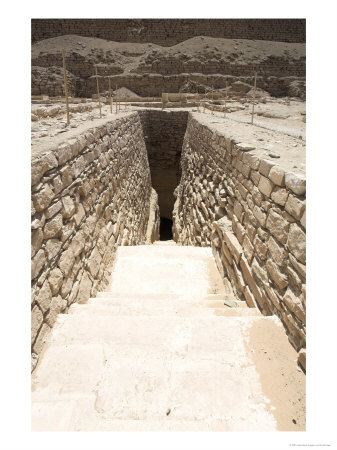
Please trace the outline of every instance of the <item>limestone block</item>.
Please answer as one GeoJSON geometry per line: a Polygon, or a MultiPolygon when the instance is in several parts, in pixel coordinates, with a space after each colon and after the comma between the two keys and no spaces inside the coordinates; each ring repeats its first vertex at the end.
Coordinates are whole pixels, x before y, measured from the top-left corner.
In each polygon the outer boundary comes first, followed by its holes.
{"type": "Polygon", "coordinates": [[[62,214],[59,214],[54,217],[46,222],[43,231],[44,235],[44,239],[47,239],[55,237],[60,231],[62,227],[63,223],[62,218],[62,214]]]}
{"type": "Polygon", "coordinates": [[[277,243],[275,239],[271,236],[270,237],[267,244],[270,256],[275,263],[279,266],[283,266],[286,262],[287,254],[283,247],[277,243]]]}
{"type": "Polygon", "coordinates": [[[55,324],[57,317],[58,314],[65,308],[66,304],[66,303],[62,298],[61,296],[56,296],[58,297],[53,297],[50,304],[50,309],[46,317],[46,322],[51,328],[55,324]]]}
{"type": "Polygon", "coordinates": [[[243,208],[240,202],[236,200],[234,203],[234,213],[240,222],[242,222],[243,218],[243,208]]]}
{"type": "Polygon", "coordinates": [[[268,272],[270,276],[276,284],[280,289],[284,289],[288,284],[287,276],[281,273],[278,266],[270,259],[266,262],[266,267],[268,272]]]}
{"type": "Polygon", "coordinates": [[[77,298],[78,303],[83,303],[87,301],[90,295],[92,284],[92,282],[87,272],[84,272],[81,280],[78,293],[77,298]]]}
{"type": "Polygon", "coordinates": [[[305,202],[302,201],[298,199],[298,198],[291,194],[289,194],[287,201],[285,205],[285,210],[290,214],[296,219],[299,220],[305,208],[305,202]]]}
{"type": "Polygon", "coordinates": [[[287,190],[276,186],[273,190],[271,194],[271,199],[276,203],[282,206],[284,206],[286,202],[288,197],[288,193],[287,190]]]}
{"type": "Polygon", "coordinates": [[[51,205],[46,209],[44,213],[47,220],[48,219],[49,219],[59,212],[62,206],[62,205],[60,200],[51,205]]]}
{"type": "Polygon", "coordinates": [[[62,298],[65,298],[69,293],[72,289],[74,283],[74,279],[71,275],[70,277],[64,279],[60,290],[60,295],[61,293],[62,298]]]}
{"type": "Polygon", "coordinates": [[[306,229],[306,210],[304,210],[302,217],[300,221],[301,225],[306,229]]]}
{"type": "Polygon", "coordinates": [[[257,306],[253,295],[248,286],[246,285],[244,290],[244,294],[247,304],[250,308],[257,308],[257,306]]]}
{"type": "Polygon", "coordinates": [[[249,153],[245,153],[243,156],[243,162],[247,164],[248,164],[251,169],[256,170],[259,168],[260,163],[260,159],[256,156],[249,153]]]}
{"type": "Polygon", "coordinates": [[[272,234],[277,240],[283,244],[286,244],[288,236],[289,224],[284,218],[272,209],[270,209],[268,213],[266,224],[266,227],[272,234]]]}
{"type": "Polygon", "coordinates": [[[43,241],[43,233],[40,227],[31,233],[31,257],[35,257],[34,256],[40,248],[43,241]]]}
{"type": "Polygon", "coordinates": [[[250,177],[256,187],[259,183],[261,175],[258,171],[254,170],[251,170],[250,177]]]}
{"type": "Polygon", "coordinates": [[[283,169],[277,165],[276,165],[271,168],[271,169],[268,176],[269,178],[275,185],[280,186],[284,186],[285,184],[285,173],[283,169]]]}
{"type": "Polygon", "coordinates": [[[49,309],[52,296],[48,281],[46,280],[40,290],[35,299],[43,313],[44,313],[49,309]]]}
{"type": "Polygon", "coordinates": [[[242,248],[239,242],[233,233],[229,231],[225,231],[224,234],[224,238],[227,245],[234,260],[235,260],[236,264],[239,264],[240,259],[242,252],[242,248]]]}
{"type": "Polygon", "coordinates": [[[89,260],[87,264],[89,270],[92,276],[95,278],[98,272],[99,268],[102,258],[97,248],[96,246],[90,256],[89,260]]]}
{"type": "Polygon", "coordinates": [[[50,331],[50,328],[48,324],[44,323],[41,328],[33,346],[33,352],[39,355],[45,342],[47,338],[50,331]]]}
{"type": "Polygon", "coordinates": [[[299,274],[303,281],[304,280],[306,279],[306,266],[297,261],[297,260],[293,255],[289,254],[289,259],[291,264],[295,271],[299,274]]]}
{"type": "Polygon", "coordinates": [[[306,180],[304,176],[305,175],[301,175],[292,173],[286,173],[285,178],[285,183],[286,187],[298,195],[304,195],[306,191],[306,180]]]}
{"type": "Polygon", "coordinates": [[[46,250],[48,260],[50,260],[54,258],[59,252],[62,246],[62,242],[58,239],[49,239],[46,241],[45,252],[46,250]]]}
{"type": "Polygon", "coordinates": [[[262,175],[261,175],[258,186],[258,188],[260,191],[261,192],[268,197],[270,197],[274,186],[272,182],[267,178],[262,175]]]}
{"type": "Polygon", "coordinates": [[[82,204],[80,203],[78,207],[77,213],[74,216],[74,220],[77,227],[81,222],[85,215],[85,211],[82,204]]]}
{"type": "Polygon", "coordinates": [[[278,311],[282,311],[281,303],[281,299],[278,295],[277,292],[268,285],[265,285],[264,288],[268,300],[271,300],[272,303],[278,311]]]}
{"type": "Polygon", "coordinates": [[[288,248],[291,252],[300,262],[305,264],[306,260],[306,235],[302,230],[297,224],[294,223],[290,225],[287,243],[288,248]]]}
{"type": "Polygon", "coordinates": [[[72,268],[75,261],[74,260],[74,254],[72,249],[68,248],[67,250],[63,252],[60,258],[59,263],[58,265],[62,272],[65,277],[67,276],[72,268]]]}
{"type": "Polygon", "coordinates": [[[35,279],[36,277],[39,273],[44,265],[46,261],[45,253],[43,249],[40,249],[36,254],[32,260],[31,263],[31,279],[35,279]]]}
{"type": "Polygon", "coordinates": [[[275,163],[272,161],[264,159],[261,159],[259,167],[259,173],[265,177],[268,177],[271,170],[275,163]]]}
{"type": "Polygon", "coordinates": [[[268,276],[266,271],[261,267],[260,266],[257,261],[255,257],[252,263],[252,272],[255,277],[260,283],[264,284],[268,284],[268,276]]]}
{"type": "Polygon", "coordinates": [[[43,213],[37,213],[34,217],[34,218],[31,223],[31,228],[32,230],[36,230],[38,228],[42,228],[44,225],[45,221],[45,217],[43,213]]]}
{"type": "Polygon", "coordinates": [[[56,158],[52,151],[46,153],[32,156],[31,173],[31,184],[34,185],[39,182],[44,173],[58,166],[58,163],[56,158]]]}
{"type": "Polygon", "coordinates": [[[264,213],[256,204],[253,209],[253,214],[255,218],[256,218],[260,225],[260,226],[264,227],[266,223],[266,217],[267,219],[266,213],[264,213]]]}
{"type": "Polygon", "coordinates": [[[43,315],[41,311],[37,305],[35,305],[31,312],[31,344],[33,343],[37,335],[38,331],[40,327],[43,322],[43,315]]]}
{"type": "Polygon", "coordinates": [[[73,168],[71,166],[67,165],[65,167],[61,168],[59,172],[61,177],[61,180],[62,188],[65,188],[71,184],[74,176],[73,168]]]}
{"type": "Polygon", "coordinates": [[[73,165],[73,167],[75,178],[76,178],[81,174],[85,167],[85,160],[83,156],[79,156],[75,161],[73,165]]]}
{"type": "Polygon", "coordinates": [[[230,252],[225,242],[223,240],[222,247],[221,246],[222,250],[221,258],[224,264],[227,264],[227,262],[231,265],[233,264],[233,260],[230,252]],[[223,259],[223,255],[226,259],[226,260],[223,259]]]}
{"type": "Polygon", "coordinates": [[[235,234],[240,244],[242,245],[243,240],[246,234],[245,228],[240,224],[242,223],[238,223],[235,232],[235,234]]]}
{"type": "Polygon", "coordinates": [[[70,196],[66,196],[62,198],[63,212],[62,210],[63,217],[68,218],[69,218],[74,214],[75,210],[76,210],[75,205],[71,197],[70,196]]]}
{"type": "Polygon", "coordinates": [[[40,191],[33,195],[33,201],[34,207],[37,212],[41,211],[44,209],[50,204],[54,197],[54,193],[49,184],[45,184],[40,191]]]}
{"type": "Polygon", "coordinates": [[[288,265],[286,269],[289,277],[297,288],[300,289],[301,289],[302,285],[301,279],[300,278],[296,272],[289,266],[288,265]]]}
{"type": "Polygon", "coordinates": [[[75,257],[79,256],[83,250],[85,246],[86,240],[85,235],[83,230],[80,230],[74,237],[70,245],[71,250],[72,249],[74,256],[75,257]]]}
{"type": "Polygon", "coordinates": [[[60,175],[58,175],[53,179],[52,183],[53,185],[53,189],[56,195],[62,191],[63,187],[63,185],[62,180],[60,175]]]}
{"type": "Polygon", "coordinates": [[[256,205],[260,207],[262,204],[263,199],[264,199],[263,195],[255,185],[252,190],[252,194],[253,200],[256,205]]]}
{"type": "Polygon", "coordinates": [[[243,242],[243,250],[249,264],[251,263],[254,253],[254,248],[247,235],[244,239],[243,242]]]}
{"type": "Polygon", "coordinates": [[[243,254],[240,260],[240,265],[244,279],[245,280],[254,296],[255,301],[261,308],[263,304],[261,293],[261,292],[254,279],[253,276],[252,272],[244,255],[243,254]]]}
{"type": "Polygon", "coordinates": [[[289,309],[289,310],[293,312],[298,319],[303,323],[304,323],[305,319],[305,312],[301,302],[299,298],[298,299],[292,291],[289,287],[283,297],[283,301],[289,309]]]}
{"type": "Polygon", "coordinates": [[[253,243],[254,245],[255,251],[260,260],[264,260],[267,258],[267,254],[268,250],[267,245],[256,235],[253,243]]]}
{"type": "Polygon", "coordinates": [[[63,275],[60,269],[56,267],[50,273],[48,280],[51,291],[54,296],[58,293],[63,281],[63,275]]]}

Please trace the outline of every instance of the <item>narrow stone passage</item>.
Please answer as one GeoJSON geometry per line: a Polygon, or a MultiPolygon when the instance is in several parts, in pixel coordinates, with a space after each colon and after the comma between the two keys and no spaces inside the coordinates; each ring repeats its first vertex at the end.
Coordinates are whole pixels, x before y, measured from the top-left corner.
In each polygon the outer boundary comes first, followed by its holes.
{"type": "MultiPolygon", "coordinates": [[[[72,304],[68,314],[59,314],[33,375],[32,429],[46,431],[135,431],[139,430],[176,431],[262,431],[282,429],[295,430],[303,429],[305,425],[297,418],[297,428],[293,425],[294,413],[294,393],[283,392],[284,402],[287,406],[280,421],[280,402],[270,389],[265,390],[262,376],[258,371],[259,361],[253,358],[254,351],[259,352],[251,340],[251,329],[267,327],[269,338],[279,344],[277,361],[264,362],[264,370],[269,370],[268,379],[278,380],[282,369],[278,364],[288,361],[288,376],[294,378],[296,389],[302,389],[296,377],[305,377],[296,370],[296,354],[289,344],[279,320],[274,316],[264,317],[256,308],[248,308],[245,302],[236,301],[230,287],[223,284],[215,264],[211,249],[176,245],[172,240],[145,246],[127,246],[119,248],[110,286],[107,290],[85,304],[72,304]],[[225,301],[235,307],[225,306],[225,301]]],[[[279,390],[276,380],[275,391],[279,390]]]]}

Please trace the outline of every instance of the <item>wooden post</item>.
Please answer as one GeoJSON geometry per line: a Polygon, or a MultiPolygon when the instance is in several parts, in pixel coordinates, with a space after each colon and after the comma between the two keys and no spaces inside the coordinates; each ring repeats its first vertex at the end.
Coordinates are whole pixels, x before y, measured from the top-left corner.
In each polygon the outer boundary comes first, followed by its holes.
{"type": "Polygon", "coordinates": [[[109,82],[109,89],[110,105],[110,111],[112,114],[112,103],[111,88],[111,82],[110,77],[108,78],[109,82]]]}
{"type": "Polygon", "coordinates": [[[226,117],[226,115],[227,105],[226,107],[228,96],[228,82],[226,79],[226,93],[225,102],[225,106],[224,117],[226,117]]]}
{"type": "Polygon", "coordinates": [[[69,105],[68,93],[67,80],[66,68],[65,57],[65,52],[66,51],[62,50],[63,61],[64,79],[65,100],[66,104],[67,122],[68,126],[70,124],[69,105]]]}
{"type": "Polygon", "coordinates": [[[256,86],[257,72],[255,72],[254,87],[253,97],[252,112],[252,123],[253,125],[254,113],[254,106],[255,102],[256,86]]]}
{"type": "Polygon", "coordinates": [[[96,76],[97,92],[99,104],[100,114],[100,118],[102,117],[101,108],[100,95],[99,91],[99,87],[98,76],[97,68],[95,65],[96,76]]]}
{"type": "Polygon", "coordinates": [[[116,108],[116,115],[117,113],[118,106],[117,95],[117,91],[118,85],[116,85],[116,96],[115,100],[116,108]]]}

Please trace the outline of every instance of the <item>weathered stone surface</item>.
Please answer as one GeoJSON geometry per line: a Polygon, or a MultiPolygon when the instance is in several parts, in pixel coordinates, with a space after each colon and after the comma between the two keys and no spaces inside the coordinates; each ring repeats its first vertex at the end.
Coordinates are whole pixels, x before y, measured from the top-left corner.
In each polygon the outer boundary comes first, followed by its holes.
{"type": "Polygon", "coordinates": [[[87,265],[90,272],[93,277],[96,277],[97,273],[98,273],[99,267],[102,259],[100,254],[97,248],[95,247],[88,261],[87,265]]]}
{"type": "Polygon", "coordinates": [[[283,266],[285,264],[286,260],[287,254],[282,246],[278,244],[274,238],[270,237],[267,244],[270,256],[275,263],[279,266],[283,266]]]}
{"type": "Polygon", "coordinates": [[[278,266],[271,260],[269,259],[266,264],[266,267],[268,272],[270,276],[276,284],[280,289],[284,289],[288,284],[287,276],[286,275],[281,273],[278,266]]]}
{"type": "Polygon", "coordinates": [[[43,210],[50,204],[54,197],[54,193],[49,184],[45,184],[40,191],[33,195],[33,202],[35,210],[38,212],[43,210]]]}
{"type": "Polygon", "coordinates": [[[82,204],[79,204],[78,209],[75,215],[74,214],[74,218],[76,226],[78,226],[81,222],[85,215],[85,211],[82,204]]]}
{"type": "Polygon", "coordinates": [[[270,197],[272,191],[274,186],[272,182],[267,178],[261,175],[258,186],[258,188],[260,191],[261,192],[268,197],[270,197]]]}
{"type": "Polygon", "coordinates": [[[39,273],[43,267],[46,261],[45,254],[44,250],[40,249],[34,257],[31,262],[31,279],[34,279],[39,273]]]}
{"type": "Polygon", "coordinates": [[[255,257],[252,264],[252,272],[254,276],[255,274],[256,279],[263,284],[268,284],[268,278],[267,273],[258,263],[255,257]]]}
{"type": "Polygon", "coordinates": [[[67,250],[63,252],[60,258],[59,263],[58,265],[62,272],[65,277],[67,276],[72,268],[75,261],[74,260],[74,254],[72,249],[68,248],[67,250]]]}
{"type": "Polygon", "coordinates": [[[41,311],[37,305],[35,305],[31,312],[31,343],[33,343],[37,335],[39,329],[43,322],[43,315],[41,311]]]}
{"type": "Polygon", "coordinates": [[[282,188],[276,186],[271,194],[271,199],[276,203],[282,206],[284,206],[286,202],[288,197],[288,193],[286,189],[282,189],[282,188]]]}
{"type": "Polygon", "coordinates": [[[50,328],[48,324],[46,323],[44,323],[41,328],[35,342],[33,346],[33,352],[37,354],[40,354],[41,351],[44,343],[50,331],[50,328]]]}
{"type": "Polygon", "coordinates": [[[272,161],[264,159],[261,159],[259,167],[259,171],[264,177],[268,177],[271,170],[275,163],[272,161]]]}
{"type": "Polygon", "coordinates": [[[289,226],[289,223],[281,216],[277,213],[271,209],[268,213],[266,224],[266,227],[278,241],[284,244],[287,242],[289,226]]]}
{"type": "Polygon", "coordinates": [[[243,247],[244,253],[246,257],[249,264],[250,264],[254,254],[254,248],[252,244],[247,236],[245,236],[243,243],[243,247]]]}
{"type": "Polygon", "coordinates": [[[52,217],[58,212],[61,210],[62,205],[60,200],[51,205],[46,209],[44,213],[46,218],[46,219],[50,219],[52,217]]]}
{"type": "Polygon", "coordinates": [[[77,302],[79,303],[83,303],[87,301],[90,295],[92,284],[92,282],[87,272],[84,272],[81,280],[77,297],[77,302]]]}
{"type": "Polygon", "coordinates": [[[32,232],[31,239],[31,256],[33,257],[37,252],[40,248],[43,241],[43,233],[40,227],[32,232]]]}
{"type": "Polygon", "coordinates": [[[298,355],[298,363],[302,369],[306,372],[306,349],[301,349],[298,355]]]}
{"type": "Polygon", "coordinates": [[[284,186],[285,184],[285,173],[283,169],[276,165],[271,168],[271,169],[268,176],[273,183],[278,186],[284,186]]]}
{"type": "Polygon", "coordinates": [[[305,202],[304,202],[300,200],[296,197],[291,194],[289,194],[287,201],[285,205],[285,210],[290,214],[296,219],[299,220],[305,208],[305,202]]]}
{"type": "Polygon", "coordinates": [[[58,314],[63,310],[66,305],[66,304],[65,300],[64,302],[61,296],[56,296],[58,297],[53,297],[50,304],[50,309],[46,317],[46,322],[51,328],[55,324],[57,317],[58,314]]]}
{"type": "Polygon", "coordinates": [[[299,298],[298,299],[292,291],[292,290],[288,288],[283,298],[284,303],[285,303],[290,310],[291,311],[295,314],[298,319],[303,322],[305,321],[305,312],[303,308],[302,304],[299,298]]]}
{"type": "Polygon", "coordinates": [[[240,257],[242,253],[242,248],[239,242],[233,233],[227,230],[224,234],[224,238],[234,260],[235,260],[236,264],[239,264],[240,257]]]}
{"type": "Polygon", "coordinates": [[[268,249],[265,243],[256,235],[253,244],[254,244],[254,248],[256,253],[259,258],[259,259],[264,260],[268,257],[267,256],[268,249]]]}
{"type": "Polygon", "coordinates": [[[306,191],[306,180],[304,176],[303,175],[299,175],[292,173],[286,173],[285,178],[285,183],[286,187],[298,195],[304,195],[306,191]]]}
{"type": "Polygon", "coordinates": [[[290,226],[287,243],[287,245],[292,254],[302,263],[306,263],[306,235],[302,230],[297,224],[293,223],[290,226]]]}
{"type": "Polygon", "coordinates": [[[34,185],[39,181],[45,172],[53,168],[57,167],[58,164],[54,154],[51,151],[46,153],[37,155],[32,157],[31,172],[31,184],[34,185]]]}
{"type": "Polygon", "coordinates": [[[52,296],[48,281],[45,281],[35,299],[43,313],[44,313],[49,309],[52,296]]]}
{"type": "Polygon", "coordinates": [[[260,226],[264,227],[266,223],[266,218],[267,218],[266,214],[261,208],[256,205],[255,205],[253,209],[253,212],[254,216],[258,221],[260,226]]]}
{"type": "Polygon", "coordinates": [[[52,238],[58,235],[62,228],[63,223],[62,220],[62,214],[58,214],[58,215],[47,221],[46,222],[43,231],[44,235],[44,239],[47,239],[52,238]]]}
{"type": "Polygon", "coordinates": [[[59,252],[62,246],[62,242],[60,240],[56,239],[48,239],[46,242],[45,250],[46,250],[48,260],[50,260],[54,258],[59,252]]]}
{"type": "Polygon", "coordinates": [[[53,296],[54,295],[55,296],[58,292],[62,284],[63,279],[63,275],[60,269],[56,267],[51,271],[49,276],[48,279],[49,285],[53,296]]]}

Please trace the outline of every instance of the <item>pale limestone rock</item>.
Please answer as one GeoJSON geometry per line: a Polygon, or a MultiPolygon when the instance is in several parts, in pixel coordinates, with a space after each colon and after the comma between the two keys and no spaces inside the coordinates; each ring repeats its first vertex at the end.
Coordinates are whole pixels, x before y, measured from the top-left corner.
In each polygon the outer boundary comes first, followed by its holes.
{"type": "Polygon", "coordinates": [[[265,177],[268,177],[271,170],[275,163],[272,161],[264,159],[261,159],[259,167],[259,173],[265,177]]]}
{"type": "Polygon", "coordinates": [[[85,215],[85,211],[82,204],[80,203],[78,207],[77,213],[74,216],[74,218],[76,226],[78,226],[81,222],[85,215]]]}
{"type": "Polygon", "coordinates": [[[47,239],[55,237],[61,231],[63,223],[62,220],[62,214],[58,214],[58,215],[54,217],[48,221],[46,221],[43,231],[44,233],[44,239],[47,239]]]}
{"type": "Polygon", "coordinates": [[[240,257],[242,253],[242,248],[239,242],[233,233],[227,230],[224,234],[224,238],[227,245],[230,251],[232,256],[237,264],[239,263],[240,257]]]}
{"type": "Polygon", "coordinates": [[[266,227],[278,241],[284,244],[287,242],[289,226],[289,223],[281,216],[272,209],[270,209],[268,213],[268,215],[266,223],[266,227]]]}
{"type": "Polygon", "coordinates": [[[95,247],[91,255],[87,264],[89,270],[92,276],[95,278],[98,272],[100,265],[102,259],[100,254],[97,248],[95,247]]]}
{"type": "Polygon", "coordinates": [[[67,276],[72,268],[75,261],[74,260],[74,254],[72,249],[68,248],[67,250],[63,252],[60,258],[58,265],[62,272],[65,277],[67,276]]]}
{"type": "Polygon", "coordinates": [[[260,191],[261,192],[268,197],[270,197],[272,191],[274,186],[272,182],[267,178],[262,175],[261,174],[260,180],[258,186],[258,188],[260,191]]]}
{"type": "Polygon", "coordinates": [[[306,277],[306,266],[297,261],[297,260],[293,255],[289,254],[289,259],[291,264],[295,270],[300,276],[304,281],[306,277]]]}
{"type": "Polygon", "coordinates": [[[31,173],[31,184],[34,185],[39,181],[45,172],[49,170],[58,166],[58,164],[54,154],[52,151],[46,153],[32,156],[31,173]]]}
{"type": "Polygon", "coordinates": [[[65,305],[63,300],[61,296],[56,296],[58,297],[53,297],[50,304],[50,309],[46,317],[46,322],[51,328],[54,325],[57,318],[57,315],[63,310],[65,305]]]}
{"type": "Polygon", "coordinates": [[[276,203],[282,206],[284,206],[286,202],[288,197],[288,193],[286,189],[282,189],[282,188],[276,186],[271,194],[271,199],[276,203]]]}
{"type": "Polygon", "coordinates": [[[306,260],[306,236],[305,234],[298,225],[294,223],[290,225],[287,243],[288,247],[291,252],[301,263],[305,264],[306,260]]]}
{"type": "Polygon", "coordinates": [[[37,276],[44,265],[46,261],[45,253],[44,250],[40,249],[34,257],[31,262],[31,279],[33,279],[37,276]]]}
{"type": "Polygon", "coordinates": [[[298,363],[302,369],[306,372],[306,349],[301,349],[298,355],[298,363]]]}
{"type": "Polygon", "coordinates": [[[52,294],[49,285],[48,281],[45,281],[35,299],[44,314],[49,309],[51,300],[52,298],[52,294]]]}
{"type": "Polygon", "coordinates": [[[37,305],[35,305],[31,312],[31,344],[33,343],[37,335],[37,333],[40,327],[43,322],[43,315],[41,311],[37,305]]]}
{"type": "Polygon", "coordinates": [[[244,239],[243,242],[243,250],[249,264],[250,264],[254,254],[254,248],[247,235],[244,239]]]}
{"type": "Polygon", "coordinates": [[[290,214],[296,219],[299,220],[305,208],[305,202],[302,201],[298,199],[298,198],[291,194],[289,194],[287,201],[285,205],[285,210],[290,214]]]}
{"type": "Polygon", "coordinates": [[[46,339],[47,338],[50,331],[50,328],[48,324],[44,323],[41,328],[37,338],[33,346],[33,352],[36,352],[34,353],[39,354],[41,351],[46,339]]]}
{"type": "Polygon", "coordinates": [[[59,212],[62,206],[61,201],[59,200],[51,205],[46,209],[44,213],[46,218],[46,219],[50,219],[52,217],[57,213],[59,212]]]}
{"type": "Polygon", "coordinates": [[[256,205],[255,205],[253,210],[253,214],[255,218],[256,218],[261,226],[264,227],[266,223],[266,213],[265,213],[256,205]]]}
{"type": "Polygon", "coordinates": [[[48,239],[46,243],[45,249],[46,251],[48,260],[50,260],[54,258],[59,252],[62,246],[62,242],[60,240],[56,239],[48,239]]]}
{"type": "Polygon", "coordinates": [[[279,270],[278,266],[271,260],[269,259],[266,264],[266,267],[269,274],[273,280],[280,289],[284,289],[288,284],[288,281],[286,275],[282,274],[279,270]]]}
{"type": "Polygon", "coordinates": [[[283,266],[285,264],[286,260],[287,254],[282,246],[281,247],[271,235],[267,243],[270,256],[275,263],[279,266],[283,266]]]}
{"type": "Polygon", "coordinates": [[[37,252],[40,248],[43,241],[43,233],[40,227],[31,233],[31,257],[33,257],[37,252]]]}
{"type": "Polygon", "coordinates": [[[61,270],[57,267],[50,272],[48,279],[48,280],[52,294],[53,295],[55,296],[58,293],[61,286],[62,285],[63,277],[61,270]]]}
{"type": "Polygon", "coordinates": [[[277,165],[276,165],[271,168],[271,169],[268,176],[273,183],[278,186],[284,186],[285,184],[285,173],[283,169],[277,165]]]}
{"type": "Polygon", "coordinates": [[[33,195],[33,202],[35,210],[38,212],[43,210],[50,204],[54,197],[54,193],[49,184],[45,184],[39,192],[33,195]]]}
{"type": "Polygon", "coordinates": [[[254,244],[254,248],[258,257],[262,260],[264,260],[268,257],[267,256],[268,249],[265,243],[256,235],[253,244],[254,244]]]}
{"type": "Polygon", "coordinates": [[[268,279],[267,272],[261,267],[260,266],[257,261],[255,257],[252,264],[252,272],[259,281],[264,284],[268,284],[268,279]]]}
{"type": "Polygon", "coordinates": [[[306,180],[304,176],[302,175],[295,174],[290,172],[291,173],[286,173],[285,178],[285,184],[288,189],[292,190],[295,194],[300,195],[304,195],[306,191],[306,180]]]}
{"type": "Polygon", "coordinates": [[[288,288],[283,298],[283,301],[287,306],[296,316],[300,321],[304,322],[305,320],[305,312],[303,308],[302,304],[299,298],[298,299],[292,291],[292,290],[288,288]]]}
{"type": "Polygon", "coordinates": [[[76,207],[75,209],[75,205],[71,197],[69,196],[67,196],[62,198],[63,212],[62,210],[63,217],[68,218],[69,218],[74,214],[76,207]]]}
{"type": "Polygon", "coordinates": [[[78,303],[83,303],[87,301],[90,295],[92,284],[92,282],[86,270],[83,274],[80,284],[77,299],[78,303]]]}
{"type": "Polygon", "coordinates": [[[306,229],[306,210],[304,210],[302,217],[300,221],[301,225],[306,229]]]}

